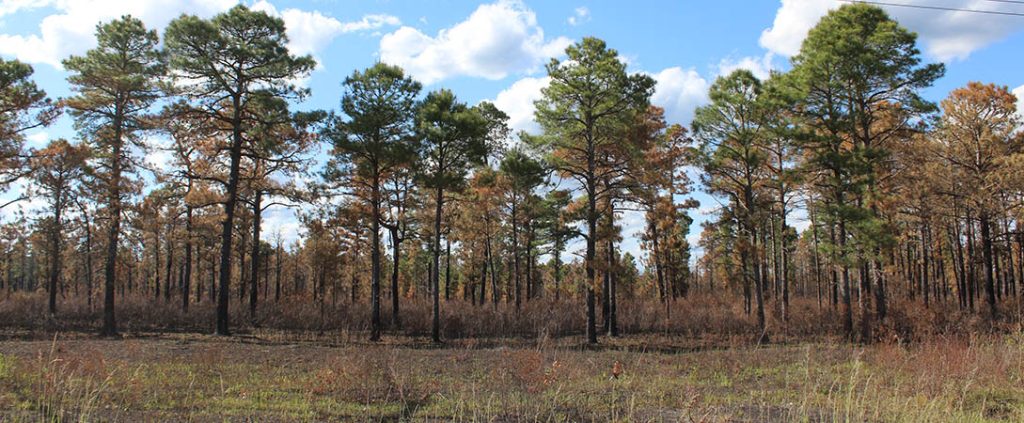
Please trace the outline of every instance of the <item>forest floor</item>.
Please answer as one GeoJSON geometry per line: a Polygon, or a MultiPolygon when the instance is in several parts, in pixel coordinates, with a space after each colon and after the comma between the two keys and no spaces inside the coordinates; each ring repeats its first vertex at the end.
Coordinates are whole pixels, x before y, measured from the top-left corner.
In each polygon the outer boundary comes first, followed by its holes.
{"type": "Polygon", "coordinates": [[[584,348],[577,337],[543,341],[514,340],[454,341],[438,347],[417,339],[389,338],[379,344],[314,336],[278,336],[266,333],[225,338],[200,335],[137,334],[117,340],[101,340],[85,334],[57,334],[52,340],[12,333],[0,338],[0,421],[339,421],[871,421],[1024,421],[1024,336],[991,336],[972,339],[952,338],[911,345],[880,344],[867,347],[836,342],[758,346],[729,346],[646,336],[604,339],[599,348],[584,348]]]}

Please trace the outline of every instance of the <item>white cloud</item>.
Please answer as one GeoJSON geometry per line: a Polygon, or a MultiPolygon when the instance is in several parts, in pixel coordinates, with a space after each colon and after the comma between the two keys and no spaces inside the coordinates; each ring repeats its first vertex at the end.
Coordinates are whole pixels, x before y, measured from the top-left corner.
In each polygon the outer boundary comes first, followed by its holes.
{"type": "Polygon", "coordinates": [[[541,90],[550,84],[550,77],[535,78],[531,77],[526,77],[515,82],[509,87],[498,94],[493,102],[497,108],[509,115],[509,125],[515,132],[522,131],[535,134],[540,132],[540,128],[534,119],[534,113],[535,109],[534,102],[542,97],[541,90]]]}
{"type": "Polygon", "coordinates": [[[150,137],[145,141],[148,148],[144,151],[145,157],[145,162],[149,168],[161,172],[166,172],[171,171],[175,163],[175,157],[172,151],[174,144],[173,140],[167,136],[160,135],[150,137]]]}
{"type": "MultiPolygon", "coordinates": [[[[131,0],[17,0],[0,2],[0,17],[21,11],[49,8],[55,12],[42,19],[37,34],[0,34],[0,54],[11,56],[30,63],[51,65],[61,69],[60,61],[69,56],[81,54],[95,46],[95,25],[129,14],[142,20],[148,28],[161,30],[173,19],[185,13],[208,17],[237,5],[239,0],[131,0]]],[[[252,8],[280,17],[285,21],[290,40],[289,47],[295,54],[315,54],[323,49],[339,34],[377,29],[389,25],[400,25],[398,18],[387,15],[368,15],[355,22],[343,22],[316,11],[310,12],[289,7],[280,12],[269,2],[262,0],[253,4],[252,8]]]]}
{"type": "Polygon", "coordinates": [[[792,211],[787,221],[788,225],[793,227],[798,232],[802,232],[810,228],[811,222],[806,209],[801,207],[795,207],[792,211]]]}
{"type": "Polygon", "coordinates": [[[773,64],[774,53],[769,52],[761,57],[744,57],[738,60],[727,58],[720,61],[718,68],[720,76],[727,75],[738,69],[743,69],[751,71],[756,77],[762,80],[767,80],[770,76],[772,70],[776,68],[773,64]]]}
{"type": "MultiPolygon", "coordinates": [[[[650,76],[656,80],[655,92],[651,100],[652,104],[665,108],[666,117],[670,123],[689,125],[696,108],[708,102],[707,94],[710,84],[693,69],[683,69],[679,67],[670,67],[650,76]]],[[[493,101],[498,108],[508,114],[510,127],[516,131],[524,130],[530,133],[537,133],[541,131],[534,119],[535,101],[542,97],[541,90],[550,84],[550,77],[526,77],[518,80],[498,94],[493,101]]]]}
{"type": "Polygon", "coordinates": [[[840,3],[829,0],[781,0],[781,8],[777,11],[772,27],[762,32],[759,41],[760,45],[772,52],[786,56],[792,56],[798,53],[802,42],[808,32],[830,9],[837,7],[840,3]]]}
{"type": "Polygon", "coordinates": [[[718,213],[721,207],[718,203],[711,202],[710,204],[702,204],[697,210],[697,215],[702,216],[709,216],[718,213]]]}
{"type": "Polygon", "coordinates": [[[0,4],[0,17],[12,14],[24,9],[32,9],[45,6],[51,2],[51,0],[3,0],[0,4]]]}
{"type": "Polygon", "coordinates": [[[364,15],[359,21],[344,22],[316,11],[306,11],[294,8],[287,8],[280,12],[271,4],[265,0],[261,0],[251,7],[255,10],[261,10],[271,15],[280,17],[285,23],[289,39],[289,50],[294,54],[303,55],[316,53],[323,50],[328,44],[341,34],[379,29],[385,26],[396,26],[402,23],[396,16],[381,14],[364,15]]]}
{"type": "Polygon", "coordinates": [[[382,37],[380,44],[381,61],[401,66],[421,81],[429,84],[454,76],[471,76],[495,80],[503,78],[512,73],[528,72],[536,69],[549,58],[559,55],[572,41],[564,37],[546,41],[542,27],[538,26],[535,13],[518,0],[499,0],[498,2],[479,6],[467,19],[441,31],[433,38],[412,27],[405,26],[382,37]]]}
{"type": "Polygon", "coordinates": [[[693,69],[683,69],[679,67],[671,67],[651,76],[656,80],[655,92],[652,98],[652,104],[664,108],[666,118],[669,123],[677,123],[688,126],[692,120],[695,109],[708,102],[707,94],[710,84],[693,69]]]}
{"type": "Polygon", "coordinates": [[[184,12],[205,16],[209,16],[237,4],[237,0],[187,0],[177,1],[149,0],[134,0],[129,2],[114,0],[52,0],[48,1],[23,1],[21,5],[4,8],[4,12],[21,11],[46,7],[54,8],[55,12],[43,18],[37,34],[0,34],[0,54],[9,55],[30,63],[42,63],[61,68],[60,61],[72,54],[81,54],[96,45],[94,34],[96,25],[129,14],[140,19],[150,28],[159,29],[184,12]]]}
{"type": "Polygon", "coordinates": [[[703,247],[700,246],[701,231],[697,230],[691,230],[687,235],[686,239],[692,249],[697,250],[703,251],[703,247]]]}
{"type": "MultiPolygon", "coordinates": [[[[1003,39],[1011,33],[1024,29],[1024,21],[1018,17],[964,12],[892,7],[886,7],[887,11],[904,26],[918,33],[927,53],[940,61],[963,60],[976,50],[1003,39]]],[[[781,6],[778,10],[772,27],[764,31],[760,38],[761,46],[779,55],[790,56],[798,53],[801,44],[808,32],[829,10],[839,7],[843,3],[832,0],[781,0],[781,6]]],[[[943,7],[998,11],[1017,11],[1014,4],[971,0],[952,0],[943,7]]],[[[901,4],[916,5],[932,5],[928,0],[905,0],[901,4]]]]}
{"type": "Polygon", "coordinates": [[[25,138],[29,147],[36,148],[43,148],[47,145],[50,140],[50,136],[48,132],[44,131],[37,131],[26,136],[25,138]]]}
{"type": "Polygon", "coordinates": [[[301,225],[296,215],[296,210],[288,207],[275,205],[269,208],[263,215],[263,224],[266,229],[261,234],[261,239],[275,246],[279,235],[284,246],[290,245],[299,240],[299,236],[302,229],[301,225]]]}
{"type": "MultiPolygon", "coordinates": [[[[904,25],[920,34],[928,54],[942,61],[964,60],[974,51],[1001,40],[1013,33],[1024,29],[1024,21],[1020,17],[961,12],[939,12],[913,9],[897,10],[890,8],[890,13],[904,25]]],[[[971,0],[954,1],[952,7],[957,8],[1020,12],[1020,8],[1008,3],[982,2],[971,0]]],[[[914,0],[913,3],[928,4],[926,0],[914,0]]]]}
{"type": "Polygon", "coordinates": [[[145,158],[147,165],[152,169],[162,172],[170,172],[173,168],[174,160],[174,156],[170,151],[162,149],[157,149],[148,153],[145,158]]]}
{"type": "Polygon", "coordinates": [[[579,7],[574,10],[574,14],[567,19],[567,23],[572,26],[577,26],[589,21],[590,19],[590,10],[586,7],[579,7]]]}
{"type": "Polygon", "coordinates": [[[343,23],[341,27],[342,32],[354,32],[372,30],[381,28],[385,26],[396,26],[401,25],[400,19],[392,15],[380,14],[364,15],[361,20],[343,23]]]}

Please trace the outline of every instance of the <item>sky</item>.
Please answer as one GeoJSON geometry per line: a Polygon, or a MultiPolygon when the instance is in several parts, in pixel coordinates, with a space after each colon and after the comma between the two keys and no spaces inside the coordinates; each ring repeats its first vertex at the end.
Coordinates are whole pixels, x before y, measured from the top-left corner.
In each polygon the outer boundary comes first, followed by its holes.
{"type": "MultiPolygon", "coordinates": [[[[552,57],[563,57],[564,47],[587,36],[597,36],[619,52],[631,72],[647,73],[658,82],[652,103],[665,108],[669,122],[689,126],[695,108],[707,103],[707,90],[717,77],[743,67],[764,78],[772,69],[785,71],[808,31],[827,12],[844,4],[839,0],[646,0],[637,2],[570,0],[498,0],[491,2],[443,0],[308,0],[241,0],[247,6],[281,17],[287,26],[291,51],[315,56],[319,66],[303,83],[313,93],[298,109],[338,109],[342,80],[356,69],[363,69],[379,61],[400,65],[424,84],[426,90],[449,88],[470,105],[489,100],[507,113],[513,129],[537,132],[533,117],[533,102],[547,83],[543,66],[552,57]]],[[[209,17],[240,3],[236,0],[1,0],[0,5],[0,55],[33,64],[37,83],[56,99],[70,94],[61,60],[95,47],[94,26],[129,13],[161,32],[170,20],[184,13],[209,17]]],[[[1024,17],[885,6],[886,10],[904,26],[918,33],[924,61],[946,63],[947,74],[923,94],[934,102],[971,80],[1008,86],[1024,100],[1024,17]]],[[[892,0],[887,3],[1024,13],[1024,4],[991,0],[892,0]]],[[[265,239],[272,240],[279,233],[289,241],[301,238],[300,228],[291,210],[280,208],[267,211],[265,239]]],[[[70,120],[64,117],[53,126],[28,134],[28,146],[38,149],[54,138],[76,139],[70,120]]],[[[701,222],[710,219],[719,202],[698,190],[694,195],[702,207],[692,212],[691,244],[696,248],[701,222]]],[[[641,256],[636,235],[642,228],[642,215],[628,212],[620,218],[625,239],[622,249],[641,256]]],[[[19,209],[32,213],[43,204],[38,200],[28,200],[0,212],[6,219],[19,209]]],[[[145,158],[155,166],[167,164],[168,154],[155,148],[145,158]]],[[[792,223],[799,228],[807,227],[798,212],[792,223]]]]}

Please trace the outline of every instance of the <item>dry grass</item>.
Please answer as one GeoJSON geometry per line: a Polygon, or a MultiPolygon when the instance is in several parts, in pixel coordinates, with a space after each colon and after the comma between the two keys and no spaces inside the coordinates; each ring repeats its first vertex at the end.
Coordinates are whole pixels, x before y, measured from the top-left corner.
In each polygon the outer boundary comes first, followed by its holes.
{"type": "Polygon", "coordinates": [[[279,343],[260,338],[223,339],[191,334],[117,340],[0,341],[0,420],[227,421],[277,420],[470,421],[1018,421],[1024,418],[1024,337],[951,338],[912,345],[884,344],[867,347],[830,343],[667,352],[637,351],[630,347],[651,341],[633,338],[610,341],[597,351],[571,345],[495,346],[486,348],[454,341],[445,348],[429,348],[395,339],[383,344],[348,344],[337,348],[309,343],[279,343]],[[625,369],[618,379],[610,375],[615,361],[625,369]]]}
{"type": "Polygon", "coordinates": [[[529,301],[518,314],[507,304],[476,306],[460,301],[442,303],[443,346],[428,343],[430,304],[418,298],[402,303],[403,326],[394,326],[385,312],[388,334],[381,343],[367,343],[368,308],[362,303],[319,304],[296,300],[262,303],[255,326],[236,302],[232,318],[238,337],[211,337],[213,311],[208,303],[195,304],[184,314],[175,302],[131,297],[118,302],[118,318],[125,340],[98,340],[93,337],[100,315],[79,301],[61,302],[57,317],[47,317],[41,294],[16,294],[0,303],[0,370],[0,421],[245,421],[344,420],[405,421],[1024,421],[1024,339],[1002,321],[993,326],[974,316],[942,305],[926,309],[917,303],[893,303],[890,317],[875,329],[879,342],[869,346],[842,343],[838,312],[806,300],[794,300],[791,319],[784,323],[772,302],[767,309],[772,345],[755,346],[756,323],[742,311],[739,299],[725,295],[695,295],[666,306],[654,301],[621,301],[619,308],[621,338],[604,338],[596,348],[582,345],[583,306],[575,302],[529,301]],[[625,370],[620,378],[611,378],[611,368],[617,360],[625,370]]]}

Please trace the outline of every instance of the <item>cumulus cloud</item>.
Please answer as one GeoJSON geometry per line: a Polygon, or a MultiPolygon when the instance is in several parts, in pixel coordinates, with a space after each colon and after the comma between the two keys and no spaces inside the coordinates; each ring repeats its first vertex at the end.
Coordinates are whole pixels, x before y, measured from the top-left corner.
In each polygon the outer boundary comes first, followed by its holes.
{"type": "Polygon", "coordinates": [[[173,19],[184,12],[208,16],[227,9],[236,4],[237,0],[185,0],[172,2],[157,0],[136,0],[128,2],[113,0],[52,0],[48,1],[24,1],[19,5],[3,10],[15,12],[43,8],[52,8],[55,12],[43,18],[37,34],[0,34],[0,53],[31,63],[47,64],[60,68],[60,61],[73,54],[81,54],[95,46],[94,30],[97,24],[129,14],[140,19],[150,28],[162,28],[173,19]]]}
{"type": "MultiPolygon", "coordinates": [[[[690,124],[696,108],[708,102],[707,94],[710,84],[693,69],[683,69],[679,67],[672,67],[649,75],[656,80],[655,92],[651,100],[652,104],[665,108],[666,117],[671,123],[690,124]]],[[[498,93],[493,102],[501,110],[509,115],[509,126],[516,131],[524,130],[530,133],[538,133],[540,129],[534,118],[534,102],[542,97],[541,90],[549,85],[550,77],[526,77],[516,81],[512,85],[498,93]]]]}
{"type": "Polygon", "coordinates": [[[509,87],[498,94],[493,102],[497,108],[509,115],[509,125],[515,132],[524,131],[534,134],[540,132],[540,128],[534,119],[534,113],[535,109],[534,102],[542,97],[541,90],[550,84],[550,77],[535,78],[531,77],[526,77],[515,82],[509,87]]]}
{"type": "Polygon", "coordinates": [[[590,19],[590,10],[586,7],[579,7],[574,10],[574,14],[567,19],[567,23],[572,26],[577,26],[589,21],[590,19]]]}
{"type": "Polygon", "coordinates": [[[786,56],[792,56],[798,53],[803,40],[809,31],[830,9],[836,7],[839,3],[828,0],[781,0],[781,6],[776,14],[772,27],[762,32],[759,41],[760,45],[774,53],[786,56]]]}
{"type": "Polygon", "coordinates": [[[261,233],[261,239],[266,242],[276,245],[279,236],[283,245],[286,246],[293,244],[299,240],[302,229],[295,210],[288,207],[275,205],[271,207],[264,213],[263,220],[264,226],[268,229],[261,233]]]}
{"type": "Polygon", "coordinates": [[[678,123],[688,126],[692,120],[696,108],[708,102],[707,94],[710,84],[693,69],[683,69],[679,67],[671,67],[652,75],[656,82],[655,92],[652,98],[652,104],[664,108],[666,119],[671,123],[678,123]]]}
{"type": "Polygon", "coordinates": [[[271,15],[280,17],[285,23],[289,39],[289,49],[292,53],[301,55],[310,54],[314,55],[323,49],[338,36],[346,33],[376,30],[386,26],[397,26],[402,23],[397,17],[383,14],[364,15],[360,20],[349,22],[343,22],[335,18],[325,15],[318,11],[307,11],[294,8],[288,8],[279,12],[274,6],[265,0],[261,0],[253,5],[253,9],[263,11],[271,15]]]}
{"type": "Polygon", "coordinates": [[[142,152],[145,154],[144,160],[145,164],[151,169],[160,172],[170,172],[175,164],[175,157],[172,152],[174,145],[173,140],[167,136],[159,135],[146,138],[146,145],[149,147],[142,152]]]}
{"type": "Polygon", "coordinates": [[[48,132],[40,130],[30,134],[25,137],[28,146],[32,148],[42,148],[46,146],[50,140],[50,136],[48,132]]]}
{"type": "Polygon", "coordinates": [[[469,76],[497,80],[513,73],[528,72],[536,69],[549,58],[560,55],[571,42],[568,38],[545,39],[543,29],[538,25],[535,13],[518,0],[501,0],[495,3],[480,5],[467,19],[439,32],[436,36],[429,36],[414,28],[406,26],[383,36],[380,42],[380,57],[382,61],[401,66],[423,82],[429,84],[454,76],[469,76]]]}
{"type": "MultiPolygon", "coordinates": [[[[128,2],[120,0],[15,0],[5,1],[0,6],[0,17],[23,11],[52,9],[53,13],[43,18],[36,34],[0,34],[0,54],[12,56],[29,63],[46,64],[61,68],[60,61],[69,56],[81,54],[95,46],[94,32],[97,24],[115,19],[128,14],[140,19],[150,28],[161,30],[173,19],[185,13],[208,17],[237,5],[239,0],[135,0],[128,2]]],[[[395,26],[401,23],[396,17],[385,15],[368,15],[357,21],[343,22],[316,11],[305,11],[293,8],[285,9],[279,12],[271,3],[261,0],[251,7],[280,17],[285,21],[290,39],[289,48],[298,54],[315,54],[340,34],[377,29],[390,25],[395,26]]]]}
{"type": "Polygon", "coordinates": [[[751,71],[757,78],[764,80],[770,77],[772,69],[775,69],[773,62],[774,55],[771,51],[760,57],[744,57],[737,60],[729,58],[724,59],[718,64],[719,76],[727,75],[738,69],[743,69],[751,71]]]}
{"type": "Polygon", "coordinates": [[[0,4],[0,17],[15,13],[24,9],[32,9],[45,6],[51,2],[51,0],[3,0],[0,4]]]}
{"type": "MultiPolygon", "coordinates": [[[[1014,32],[1024,29],[1024,21],[1016,17],[953,11],[946,11],[893,7],[886,7],[887,11],[904,26],[918,33],[927,53],[940,61],[963,60],[976,50],[1003,39],[1014,32]]],[[[786,56],[796,55],[809,30],[830,10],[844,4],[833,0],[781,0],[781,6],[777,11],[773,25],[761,34],[760,45],[774,53],[786,56]]],[[[967,9],[980,9],[996,11],[1015,11],[1011,3],[981,2],[973,0],[952,0],[943,7],[967,9]]],[[[932,5],[928,0],[905,0],[901,4],[918,5],[932,5]]]]}

